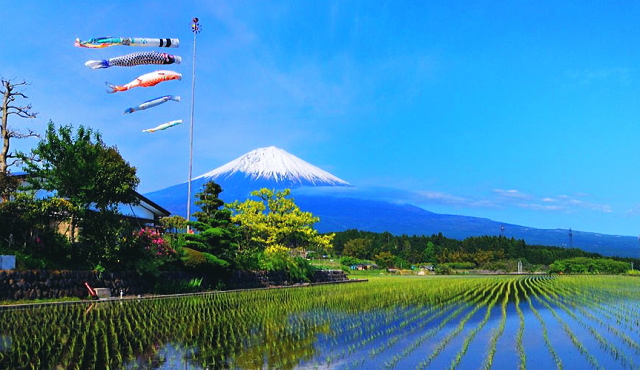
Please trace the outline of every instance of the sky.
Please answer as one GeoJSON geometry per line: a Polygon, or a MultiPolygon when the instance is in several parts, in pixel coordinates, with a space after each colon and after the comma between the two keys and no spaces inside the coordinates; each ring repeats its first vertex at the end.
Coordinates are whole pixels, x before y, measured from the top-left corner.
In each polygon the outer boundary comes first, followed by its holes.
{"type": "MultiPolygon", "coordinates": [[[[87,1],[2,0],[0,77],[30,83],[23,90],[38,117],[32,121],[12,117],[8,124],[14,129],[44,131],[48,123],[89,127],[100,132],[106,145],[116,146],[125,160],[137,168],[142,194],[187,181],[189,173],[191,110],[193,104],[193,177],[201,175],[259,147],[276,146],[359,187],[391,187],[412,192],[411,202],[433,212],[483,217],[502,222],[540,228],[560,228],[620,235],[640,234],[640,85],[640,3],[596,1],[414,1],[410,0],[296,1],[128,1],[115,0],[94,5],[87,1]],[[111,58],[139,51],[160,51],[182,56],[181,65],[121,67],[93,70],[83,64],[88,60],[111,58]],[[117,46],[101,49],[76,48],[73,40],[102,36],[180,38],[180,47],[168,49],[117,46]],[[156,69],[169,69],[183,74],[182,80],[107,95],[105,81],[121,85],[156,69]],[[129,115],[121,114],[127,108],[169,93],[183,99],[129,115]],[[142,133],[144,129],[180,118],[185,124],[154,133],[142,133]],[[202,29],[195,39],[190,27],[191,19],[198,16],[202,29]]],[[[27,151],[38,143],[36,139],[12,140],[12,149],[27,151]]]]}

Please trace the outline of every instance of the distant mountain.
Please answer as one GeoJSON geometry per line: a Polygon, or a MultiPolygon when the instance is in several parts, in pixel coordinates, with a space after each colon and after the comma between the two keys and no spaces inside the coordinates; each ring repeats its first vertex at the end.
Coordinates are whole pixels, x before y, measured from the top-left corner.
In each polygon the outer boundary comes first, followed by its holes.
{"type": "Polygon", "coordinates": [[[349,183],[275,146],[265,148],[260,148],[252,151],[222,166],[195,178],[194,180],[202,179],[213,180],[220,184],[225,183],[233,186],[234,182],[246,188],[246,181],[269,183],[286,188],[305,186],[351,186],[349,183]]]}
{"type": "MultiPolygon", "coordinates": [[[[538,229],[499,222],[484,218],[433,213],[402,200],[397,190],[386,188],[359,188],[281,149],[272,146],[254,150],[224,165],[193,179],[191,183],[192,195],[200,191],[205,183],[212,180],[221,185],[223,191],[220,196],[225,202],[247,199],[251,191],[262,188],[279,189],[291,188],[293,197],[300,208],[321,218],[316,227],[320,232],[331,232],[352,229],[377,232],[388,232],[398,235],[428,235],[440,233],[448,237],[462,239],[470,236],[493,235],[503,235],[525,240],[528,245],[571,246],[606,255],[640,258],[638,241],[635,237],[606,235],[573,230],[571,239],[567,229],[538,229]]],[[[187,182],[145,194],[150,199],[175,214],[186,216],[187,182]]],[[[192,212],[197,209],[192,199],[192,212]]]]}

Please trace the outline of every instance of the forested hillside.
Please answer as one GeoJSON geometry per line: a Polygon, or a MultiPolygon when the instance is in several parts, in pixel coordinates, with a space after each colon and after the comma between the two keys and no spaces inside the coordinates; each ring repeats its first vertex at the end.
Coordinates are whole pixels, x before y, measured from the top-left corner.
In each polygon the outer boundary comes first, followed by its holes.
{"type": "MultiPolygon", "coordinates": [[[[486,266],[500,261],[519,260],[532,265],[550,265],[555,261],[578,257],[603,258],[601,254],[588,252],[575,248],[566,248],[525,244],[525,240],[519,240],[502,236],[492,236],[470,237],[463,240],[448,238],[441,233],[428,236],[411,236],[405,235],[395,236],[390,233],[377,233],[353,230],[336,233],[334,240],[334,254],[341,256],[346,256],[371,260],[380,260],[385,257],[393,256],[394,264],[408,266],[412,264],[431,263],[466,263],[478,267],[486,266]]],[[[633,263],[635,267],[640,267],[640,259],[628,258],[606,257],[618,261],[633,263]]]]}

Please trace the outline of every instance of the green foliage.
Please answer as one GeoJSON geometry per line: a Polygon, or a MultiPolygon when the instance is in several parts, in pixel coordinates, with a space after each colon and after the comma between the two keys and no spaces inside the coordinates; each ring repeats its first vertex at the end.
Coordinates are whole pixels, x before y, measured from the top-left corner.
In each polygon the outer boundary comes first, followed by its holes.
{"type": "Polygon", "coordinates": [[[629,268],[629,264],[625,262],[602,258],[598,259],[579,257],[569,259],[556,261],[549,266],[549,271],[553,273],[567,273],[590,274],[622,274],[627,272],[629,268]]]}
{"type": "Polygon", "coordinates": [[[345,243],[342,253],[345,256],[349,256],[361,259],[365,259],[369,258],[371,253],[370,248],[372,243],[371,239],[365,238],[356,238],[350,240],[345,243]]]}
{"type": "Polygon", "coordinates": [[[168,217],[164,217],[160,219],[160,224],[164,230],[163,237],[170,247],[177,250],[185,246],[186,242],[185,240],[186,236],[187,223],[186,219],[180,216],[174,215],[168,217]]]}
{"type": "Polygon", "coordinates": [[[444,263],[439,265],[442,266],[447,266],[451,269],[457,269],[455,270],[462,269],[472,269],[477,268],[475,264],[471,262],[448,262],[450,263],[444,263]]]}
{"type": "Polygon", "coordinates": [[[19,184],[18,182],[18,178],[14,176],[10,176],[10,174],[0,171],[0,201],[10,199],[15,193],[18,188],[19,184]]]}
{"type": "Polygon", "coordinates": [[[44,138],[31,153],[36,159],[22,155],[26,170],[29,175],[29,181],[34,189],[39,190],[55,191],[57,195],[70,201],[72,205],[80,209],[86,209],[93,204],[97,208],[103,210],[120,202],[129,204],[136,201],[134,192],[139,182],[135,168],[130,166],[120,155],[115,147],[109,147],[103,142],[100,134],[81,125],[74,135],[72,126],[61,126],[57,131],[50,121],[44,138]]]}
{"type": "Polygon", "coordinates": [[[374,259],[378,266],[382,268],[391,268],[396,267],[396,265],[395,261],[396,257],[388,251],[385,251],[378,254],[374,257],[374,259]]]}
{"type": "Polygon", "coordinates": [[[194,203],[200,207],[200,211],[194,212],[193,215],[198,221],[214,227],[227,226],[230,222],[231,213],[228,209],[223,209],[224,203],[219,197],[219,194],[223,191],[220,185],[213,181],[209,181],[203,185],[202,190],[196,194],[197,201],[194,203]]]}
{"type": "Polygon", "coordinates": [[[308,275],[307,271],[310,267],[303,259],[295,258],[296,254],[306,250],[323,251],[330,249],[333,235],[320,235],[312,226],[320,220],[309,212],[302,212],[292,199],[287,198],[290,194],[290,190],[278,191],[263,189],[251,193],[259,200],[249,199],[241,203],[237,201],[227,206],[233,212],[231,220],[239,225],[241,231],[237,259],[250,264],[254,263],[253,256],[257,256],[258,266],[269,271],[285,271],[293,278],[301,278],[308,275]]]}
{"type": "Polygon", "coordinates": [[[241,248],[247,248],[256,247],[261,250],[265,250],[268,246],[281,245],[293,250],[297,249],[326,250],[330,249],[333,235],[320,235],[312,226],[320,220],[309,212],[301,211],[292,198],[287,198],[290,194],[290,190],[277,191],[262,188],[263,189],[250,193],[259,200],[249,199],[241,203],[237,201],[227,206],[233,212],[232,221],[240,225],[242,236],[241,248]]]}
{"type": "Polygon", "coordinates": [[[181,259],[185,267],[193,271],[208,272],[212,272],[212,270],[222,269],[226,269],[231,265],[227,261],[220,259],[213,255],[205,252],[201,252],[187,247],[182,248],[183,254],[181,259]]]}
{"type": "Polygon", "coordinates": [[[187,281],[182,280],[176,281],[159,281],[154,285],[153,292],[156,294],[172,294],[193,293],[200,292],[203,288],[202,284],[203,280],[202,278],[194,278],[187,281]]]}
{"type": "MultiPolygon", "coordinates": [[[[128,261],[138,253],[131,253],[130,248],[142,247],[133,245],[129,248],[123,244],[123,239],[125,239],[134,232],[131,224],[122,218],[118,212],[110,210],[104,210],[100,212],[91,211],[83,212],[82,216],[79,221],[78,225],[82,231],[79,238],[79,243],[75,244],[74,249],[76,252],[73,256],[77,264],[86,263],[88,268],[93,268],[99,264],[109,269],[118,269],[121,261],[128,261]]],[[[135,244],[137,241],[131,241],[135,244]]]]}
{"type": "MultiPolygon", "coordinates": [[[[461,240],[447,238],[440,233],[429,236],[409,235],[393,235],[389,233],[378,233],[353,230],[336,233],[333,240],[334,250],[338,255],[347,256],[366,256],[363,258],[371,258],[383,252],[388,252],[401,260],[395,260],[394,264],[399,266],[402,260],[412,264],[425,263],[464,263],[473,264],[479,268],[490,270],[517,271],[517,260],[522,260],[524,269],[530,271],[538,266],[536,272],[557,260],[577,257],[602,258],[600,254],[587,252],[576,248],[567,248],[533,245],[528,245],[522,240],[500,236],[492,236],[472,237],[461,240]]],[[[610,257],[615,260],[625,262],[628,266],[633,263],[640,267],[640,259],[610,257]]]]}
{"type": "Polygon", "coordinates": [[[211,254],[204,252],[203,254],[206,260],[208,265],[214,268],[221,268],[225,269],[229,267],[230,267],[230,263],[215,256],[211,254]]]}
{"type": "Polygon", "coordinates": [[[310,282],[313,278],[317,269],[316,267],[311,264],[309,260],[301,257],[294,257],[294,262],[293,266],[289,270],[289,274],[293,281],[299,281],[310,282]]]}
{"type": "Polygon", "coordinates": [[[148,274],[157,276],[164,266],[171,265],[177,261],[179,257],[177,251],[170,246],[156,230],[145,228],[145,229],[134,231],[126,237],[124,237],[116,250],[116,264],[110,266],[111,269],[135,270],[139,275],[148,274]]]}
{"type": "Polygon", "coordinates": [[[449,265],[445,264],[441,264],[437,266],[436,265],[435,272],[436,274],[441,275],[449,275],[453,273],[453,271],[449,265]]]}
{"type": "Polygon", "coordinates": [[[348,256],[344,256],[339,259],[339,260],[341,264],[348,267],[358,265],[363,265],[370,264],[373,262],[371,261],[348,256]]]}
{"type": "MultiPolygon", "coordinates": [[[[194,214],[198,221],[187,223],[197,232],[190,234],[184,234],[184,242],[182,245],[186,248],[204,253],[207,257],[209,262],[207,264],[209,268],[220,268],[225,269],[230,268],[236,259],[238,231],[238,227],[231,221],[231,210],[220,208],[225,204],[218,197],[222,190],[220,186],[214,182],[210,181],[204,185],[202,191],[196,194],[197,199],[196,203],[202,209],[194,214]]],[[[173,223],[178,226],[176,222],[173,223]]]]}
{"type": "Polygon", "coordinates": [[[207,261],[203,253],[193,249],[186,247],[182,248],[183,255],[181,259],[185,267],[196,270],[205,269],[207,265],[207,261]]]}
{"type": "Polygon", "coordinates": [[[12,200],[0,202],[0,254],[14,254],[22,256],[18,261],[18,268],[56,268],[69,264],[73,251],[68,241],[57,232],[57,228],[68,212],[69,203],[60,198],[36,199],[32,193],[17,193],[12,200]],[[34,263],[29,261],[39,261],[34,263]]]}
{"type": "Polygon", "coordinates": [[[48,191],[70,202],[70,240],[76,242],[76,226],[79,218],[84,217],[92,206],[100,211],[115,210],[117,203],[133,204],[138,202],[134,192],[139,182],[135,167],[130,166],[120,155],[115,147],[109,147],[103,142],[100,134],[81,125],[74,135],[72,126],[63,126],[56,130],[52,122],[50,122],[44,137],[32,151],[30,156],[19,153],[29,177],[29,189],[48,191]]]}
{"type": "Polygon", "coordinates": [[[435,245],[432,241],[428,241],[426,247],[422,253],[422,261],[429,263],[433,263],[437,262],[436,246],[435,245]]]}

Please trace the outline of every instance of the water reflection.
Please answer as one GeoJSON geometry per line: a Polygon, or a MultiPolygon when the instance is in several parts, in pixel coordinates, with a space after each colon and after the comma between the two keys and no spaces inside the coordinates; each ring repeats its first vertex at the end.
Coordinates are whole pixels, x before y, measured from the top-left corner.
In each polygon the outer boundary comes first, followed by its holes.
{"type": "MultiPolygon", "coordinates": [[[[446,366],[462,355],[464,365],[486,357],[491,336],[504,321],[507,327],[498,341],[494,363],[507,368],[517,368],[521,360],[515,346],[518,335],[525,338],[524,345],[528,366],[536,357],[548,365],[554,361],[549,345],[566,366],[579,363],[589,366],[589,356],[596,356],[598,364],[607,368],[618,368],[640,363],[640,353],[619,334],[639,320],[639,313],[632,303],[617,304],[613,299],[604,298],[598,303],[591,303],[577,293],[565,292],[554,297],[520,289],[517,293],[495,289],[495,296],[486,292],[491,288],[470,290],[468,294],[447,293],[435,304],[430,304],[414,282],[400,293],[401,285],[391,291],[400,298],[387,300],[380,292],[383,286],[261,291],[165,299],[51,306],[0,311],[3,326],[0,336],[0,368],[61,368],[188,369],[337,368],[379,368],[396,364],[398,368],[415,368],[437,351],[432,366],[446,366]],[[579,350],[570,333],[578,333],[583,347],[579,350]],[[624,361],[611,355],[613,347],[625,354],[624,361]],[[616,315],[628,315],[620,328],[616,315]],[[470,341],[465,340],[476,327],[479,332],[470,341]],[[545,330],[549,340],[531,340],[540,337],[545,330]]],[[[532,283],[545,287],[546,281],[540,280],[532,283]]],[[[628,335],[633,339],[638,337],[637,329],[628,335]]]]}

